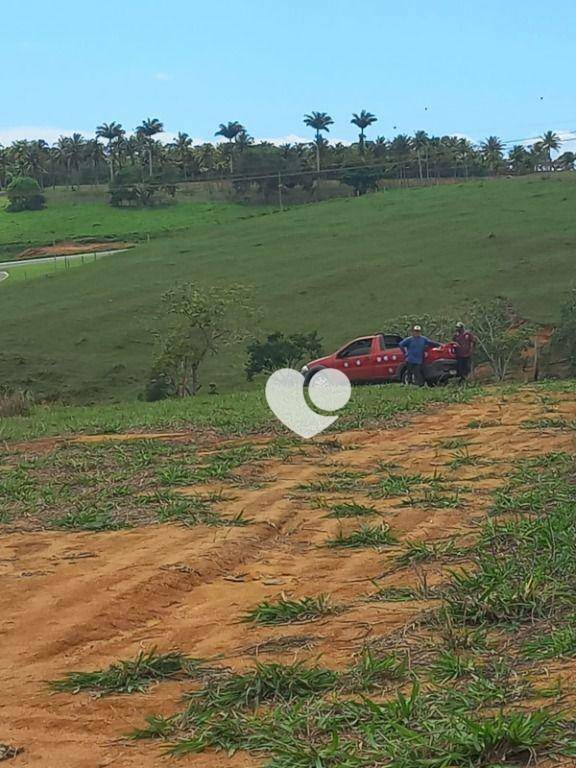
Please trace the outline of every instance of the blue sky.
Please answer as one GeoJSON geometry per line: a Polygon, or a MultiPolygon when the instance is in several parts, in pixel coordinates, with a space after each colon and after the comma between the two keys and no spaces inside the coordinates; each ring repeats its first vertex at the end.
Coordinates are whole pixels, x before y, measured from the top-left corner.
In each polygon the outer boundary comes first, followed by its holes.
{"type": "Polygon", "coordinates": [[[116,120],[131,130],[146,116],[161,118],[170,134],[182,129],[195,138],[211,139],[220,122],[239,119],[257,139],[309,135],[301,116],[312,110],[327,111],[334,117],[333,138],[353,140],[357,129],[350,125],[351,112],[366,108],[380,118],[371,135],[389,136],[422,129],[434,134],[457,133],[479,140],[492,133],[507,140],[534,137],[548,128],[568,133],[576,130],[575,76],[576,70],[576,3],[572,0],[557,0],[549,5],[533,0],[482,0],[474,5],[463,0],[398,0],[393,3],[382,0],[296,0],[282,4],[269,0],[202,2],[195,0],[100,0],[96,4],[77,0],[1,0],[3,65],[0,92],[0,143],[21,136],[55,138],[61,133],[76,130],[89,134],[98,123],[116,120]]]}

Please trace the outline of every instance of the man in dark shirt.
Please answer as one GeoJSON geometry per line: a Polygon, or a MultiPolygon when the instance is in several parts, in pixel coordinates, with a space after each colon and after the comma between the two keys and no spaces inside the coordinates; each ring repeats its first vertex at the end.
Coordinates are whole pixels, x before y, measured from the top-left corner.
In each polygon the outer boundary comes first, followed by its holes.
{"type": "Polygon", "coordinates": [[[422,387],[425,383],[423,368],[426,347],[435,347],[442,346],[437,342],[433,341],[422,335],[422,330],[419,325],[415,325],[412,330],[412,335],[402,340],[399,346],[405,351],[409,382],[422,387]]]}
{"type": "Polygon", "coordinates": [[[472,358],[475,342],[475,338],[471,331],[467,330],[461,321],[456,324],[456,331],[453,337],[453,341],[456,345],[457,371],[457,376],[461,382],[465,382],[471,371],[472,358]]]}

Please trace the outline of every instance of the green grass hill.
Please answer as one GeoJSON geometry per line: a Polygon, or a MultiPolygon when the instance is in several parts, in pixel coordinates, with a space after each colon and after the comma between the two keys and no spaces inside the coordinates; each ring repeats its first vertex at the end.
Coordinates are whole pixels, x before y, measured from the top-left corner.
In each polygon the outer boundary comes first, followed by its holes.
{"type": "MultiPolygon", "coordinates": [[[[49,200],[47,210],[31,214],[8,214],[0,210],[0,243],[50,243],[56,236],[83,236],[89,228],[107,234],[153,233],[153,237],[130,251],[35,279],[0,283],[0,321],[1,325],[0,374],[3,383],[29,386],[39,397],[50,396],[78,402],[131,399],[141,392],[153,351],[152,329],[156,326],[161,292],[182,280],[221,285],[235,280],[254,286],[263,312],[261,332],[319,330],[328,351],[353,336],[383,328],[386,319],[404,312],[459,312],[474,298],[509,295],[524,315],[538,321],[554,321],[575,274],[576,236],[576,174],[564,174],[549,178],[502,179],[414,189],[386,191],[356,199],[348,198],[296,207],[280,213],[228,204],[185,202],[165,209],[112,211],[101,202],[61,195],[49,200]],[[32,234],[14,234],[16,225],[29,221],[32,234]]],[[[203,375],[204,382],[215,381],[221,390],[244,387],[242,350],[236,350],[210,362],[203,375]]]]}

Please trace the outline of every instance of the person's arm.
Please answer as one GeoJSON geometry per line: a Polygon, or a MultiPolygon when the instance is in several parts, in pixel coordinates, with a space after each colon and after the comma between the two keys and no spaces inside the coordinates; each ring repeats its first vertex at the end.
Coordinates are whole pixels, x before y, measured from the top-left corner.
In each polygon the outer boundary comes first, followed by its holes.
{"type": "Polygon", "coordinates": [[[437,348],[443,345],[439,342],[432,340],[429,339],[425,337],[425,345],[428,346],[436,348],[437,348]]]}
{"type": "Polygon", "coordinates": [[[408,338],[404,338],[399,344],[399,347],[406,351],[408,348],[410,344],[410,337],[406,337],[408,338]]]}

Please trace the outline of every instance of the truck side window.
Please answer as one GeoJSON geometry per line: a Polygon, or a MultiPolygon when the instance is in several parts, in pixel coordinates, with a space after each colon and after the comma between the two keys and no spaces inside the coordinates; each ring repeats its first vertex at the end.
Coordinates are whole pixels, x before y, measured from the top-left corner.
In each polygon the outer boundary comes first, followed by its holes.
{"type": "Polygon", "coordinates": [[[380,334],[380,348],[383,350],[390,349],[394,349],[398,347],[402,337],[396,334],[380,334]]]}
{"type": "Polygon", "coordinates": [[[371,354],[372,346],[372,338],[367,338],[365,339],[361,339],[351,343],[349,346],[340,352],[338,356],[342,358],[345,357],[351,357],[371,354]]]}

